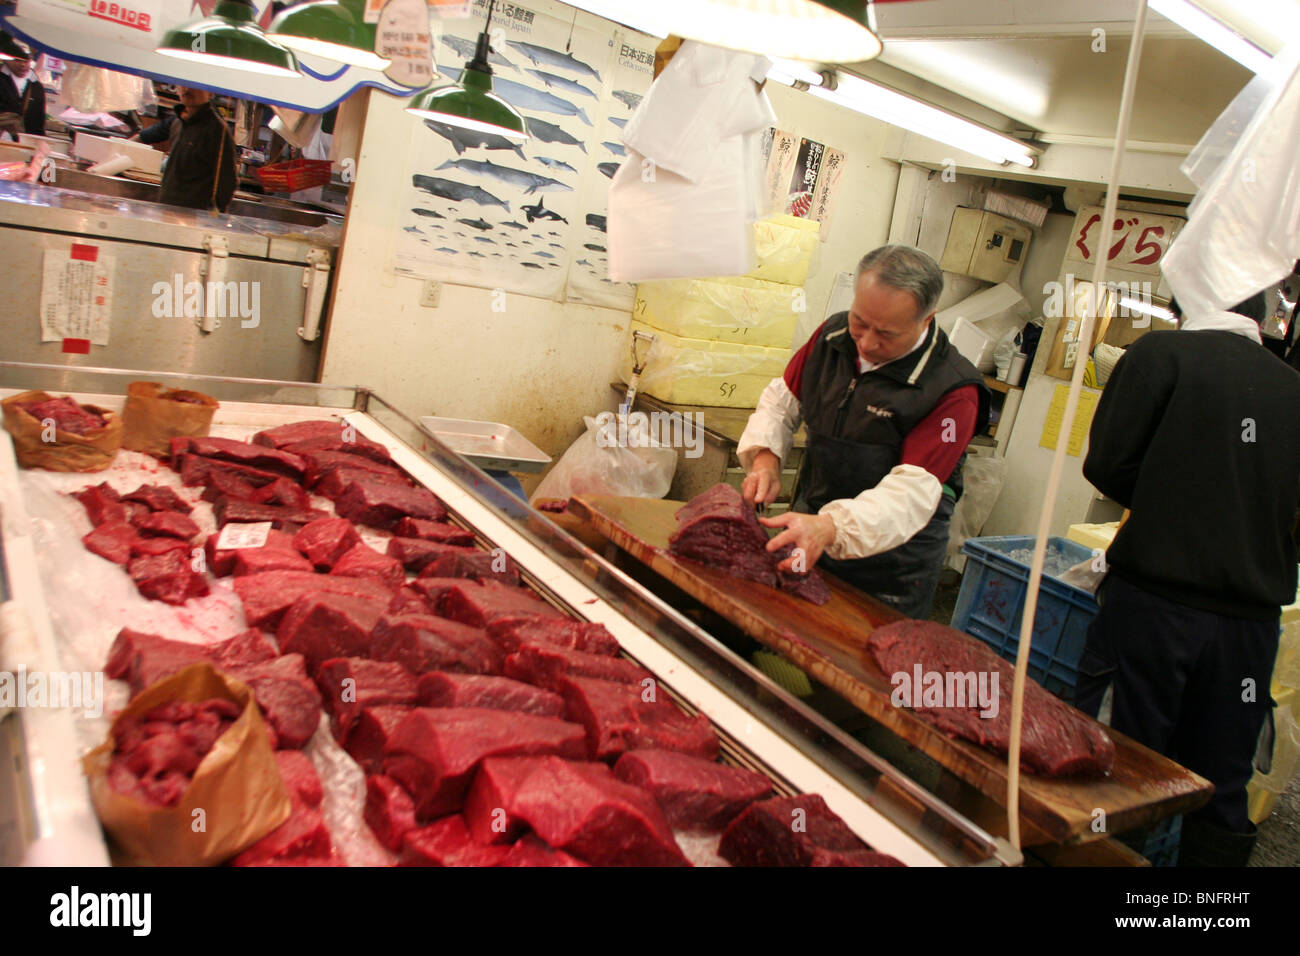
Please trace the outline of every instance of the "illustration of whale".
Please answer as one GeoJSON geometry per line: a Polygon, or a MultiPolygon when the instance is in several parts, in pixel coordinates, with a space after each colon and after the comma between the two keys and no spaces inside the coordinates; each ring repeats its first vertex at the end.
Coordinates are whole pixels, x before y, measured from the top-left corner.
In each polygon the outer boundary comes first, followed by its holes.
{"type": "Polygon", "coordinates": [[[541,219],[545,219],[568,223],[567,219],[555,212],[544,208],[543,201],[540,197],[536,205],[524,205],[520,207],[525,214],[530,224],[536,220],[541,219]]]}
{"type": "MultiPolygon", "coordinates": [[[[459,37],[444,35],[440,37],[440,41],[466,60],[472,59],[476,51],[476,42],[459,37]]],[[[489,54],[489,64],[508,67],[516,72],[520,69],[494,49],[489,54]]]]}
{"type": "Polygon", "coordinates": [[[543,267],[539,264],[531,262],[522,262],[521,265],[527,268],[540,269],[543,267]]]}
{"type": "Polygon", "coordinates": [[[435,251],[448,254],[459,254],[459,250],[453,249],[445,246],[443,247],[438,247],[435,251]]]}
{"type": "Polygon", "coordinates": [[[586,249],[598,252],[605,252],[607,251],[605,247],[595,244],[587,243],[583,245],[586,249]]]}
{"type": "Polygon", "coordinates": [[[439,213],[433,210],[421,208],[412,208],[411,211],[418,216],[440,219],[445,219],[446,217],[439,213]]]}
{"type": "Polygon", "coordinates": [[[641,103],[643,96],[626,90],[615,90],[611,95],[623,103],[630,110],[636,109],[641,103]]]}
{"type": "Polygon", "coordinates": [[[629,121],[627,118],[619,118],[611,116],[606,119],[620,129],[624,129],[627,125],[629,121]]]}
{"type": "Polygon", "coordinates": [[[606,230],[607,217],[603,215],[593,214],[586,214],[586,224],[603,232],[607,231],[606,230]]]}
{"type": "Polygon", "coordinates": [[[493,226],[484,220],[480,219],[475,220],[465,219],[459,219],[458,222],[467,226],[483,231],[490,230],[493,226]]]}
{"type": "Polygon", "coordinates": [[[411,179],[414,187],[438,197],[458,202],[469,201],[485,206],[499,206],[509,213],[510,209],[509,203],[491,194],[479,187],[446,179],[419,174],[414,174],[411,179]]]}
{"type": "Polygon", "coordinates": [[[518,154],[521,159],[526,159],[520,144],[512,142],[504,137],[494,133],[473,131],[456,127],[430,119],[425,119],[424,124],[427,128],[448,140],[458,154],[463,154],[466,149],[482,147],[489,150],[512,150],[518,154]]]}
{"type": "Polygon", "coordinates": [[[600,74],[591,66],[567,53],[562,53],[548,48],[521,41],[506,41],[507,45],[515,49],[537,66],[545,66],[565,69],[578,74],[593,77],[597,82],[601,81],[600,74]]]}
{"type": "Polygon", "coordinates": [[[598,170],[607,177],[612,179],[614,175],[619,168],[621,164],[612,162],[604,162],[597,165],[598,170]]]}
{"type": "Polygon", "coordinates": [[[508,221],[499,223],[500,226],[521,230],[525,230],[528,228],[520,223],[513,221],[508,221]]]}
{"type": "Polygon", "coordinates": [[[488,160],[455,159],[446,161],[436,169],[439,171],[452,168],[471,172],[524,190],[525,194],[545,192],[572,191],[572,187],[557,180],[522,170],[493,163],[488,160]]]}
{"type": "Polygon", "coordinates": [[[600,144],[615,155],[622,156],[627,156],[626,148],[620,144],[606,141],[600,144]]]}
{"type": "Polygon", "coordinates": [[[576,174],[578,170],[565,162],[557,159],[545,157],[534,157],[535,160],[552,169],[567,171],[576,174]]]}
{"type": "MultiPolygon", "coordinates": [[[[576,117],[589,126],[593,125],[583,109],[577,105],[543,90],[497,76],[493,82],[493,92],[516,108],[576,117]]],[[[439,65],[439,71],[459,82],[463,71],[456,68],[439,65]]]]}
{"type": "Polygon", "coordinates": [[[585,155],[586,151],[584,144],[557,125],[531,117],[525,117],[526,126],[530,135],[543,142],[577,146],[585,155]]]}
{"type": "Polygon", "coordinates": [[[573,80],[550,73],[533,69],[527,69],[526,72],[539,78],[548,87],[557,87],[576,94],[589,96],[594,99],[598,98],[597,94],[585,86],[573,80]]]}

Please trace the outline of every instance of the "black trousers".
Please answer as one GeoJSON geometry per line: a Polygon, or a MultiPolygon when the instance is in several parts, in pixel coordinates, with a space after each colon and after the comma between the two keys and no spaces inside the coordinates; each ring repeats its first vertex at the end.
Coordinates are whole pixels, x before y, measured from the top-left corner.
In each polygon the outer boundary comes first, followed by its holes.
{"type": "Polygon", "coordinates": [[[1076,707],[1095,717],[1109,685],[1114,687],[1110,726],[1214,782],[1216,790],[1211,802],[1192,816],[1236,833],[1249,832],[1246,786],[1253,773],[1253,760],[1262,724],[1272,705],[1269,689],[1278,646],[1278,621],[1264,622],[1225,617],[1189,607],[1149,593],[1111,573],[1106,579],[1099,597],[1101,608],[1089,629],[1076,692],[1076,707]]]}

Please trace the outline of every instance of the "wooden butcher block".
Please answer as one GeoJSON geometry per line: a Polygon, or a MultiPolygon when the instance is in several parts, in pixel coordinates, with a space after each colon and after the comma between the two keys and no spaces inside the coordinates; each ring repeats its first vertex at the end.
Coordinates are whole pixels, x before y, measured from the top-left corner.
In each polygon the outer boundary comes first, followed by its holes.
{"type": "MultiPolygon", "coordinates": [[[[674,513],[684,503],[668,500],[589,495],[572,498],[569,512],[758,641],[779,652],[811,676],[854,703],[862,711],[999,804],[1005,806],[1008,768],[1004,758],[966,741],[952,739],[905,708],[891,705],[891,684],[865,649],[872,629],[903,618],[902,614],[827,574],[832,599],[820,607],[786,593],[670,555],[667,541],[676,528],[674,513]]],[[[1046,779],[1022,772],[1020,801],[1024,842],[1087,842],[1196,808],[1207,802],[1214,788],[1206,779],[1107,727],[1116,747],[1116,762],[1110,777],[1046,779]],[[1098,809],[1105,812],[1106,830],[1093,831],[1098,809]]]]}

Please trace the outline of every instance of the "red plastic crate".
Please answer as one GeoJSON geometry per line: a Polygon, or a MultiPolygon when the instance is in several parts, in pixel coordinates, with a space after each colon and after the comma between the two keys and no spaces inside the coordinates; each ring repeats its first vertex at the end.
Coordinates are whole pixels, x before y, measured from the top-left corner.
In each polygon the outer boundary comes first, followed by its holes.
{"type": "Polygon", "coordinates": [[[273,192],[292,192],[328,184],[331,176],[331,162],[327,160],[298,159],[264,166],[256,171],[264,189],[273,192]]]}

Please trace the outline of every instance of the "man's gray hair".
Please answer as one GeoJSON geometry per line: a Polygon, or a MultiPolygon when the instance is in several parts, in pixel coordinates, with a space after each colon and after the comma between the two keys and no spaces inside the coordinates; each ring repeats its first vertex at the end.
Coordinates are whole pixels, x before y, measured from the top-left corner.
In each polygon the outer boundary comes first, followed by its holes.
{"type": "Polygon", "coordinates": [[[881,283],[891,288],[910,293],[918,303],[917,321],[933,313],[942,293],[944,282],[942,270],[933,258],[917,248],[900,244],[888,244],[866,254],[858,264],[855,274],[855,283],[864,274],[869,272],[881,283]]]}

